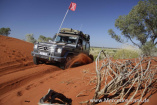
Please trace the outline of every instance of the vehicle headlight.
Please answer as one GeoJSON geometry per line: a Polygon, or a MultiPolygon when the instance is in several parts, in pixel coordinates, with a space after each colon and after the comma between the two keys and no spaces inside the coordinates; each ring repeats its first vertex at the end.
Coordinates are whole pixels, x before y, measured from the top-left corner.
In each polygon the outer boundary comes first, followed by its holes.
{"type": "Polygon", "coordinates": [[[61,53],[62,51],[61,47],[60,49],[59,47],[57,50],[58,53],[61,53]]]}
{"type": "Polygon", "coordinates": [[[37,49],[38,45],[36,43],[34,46],[34,49],[37,49]]]}
{"type": "Polygon", "coordinates": [[[52,45],[50,48],[50,52],[54,52],[54,47],[52,45]]]}

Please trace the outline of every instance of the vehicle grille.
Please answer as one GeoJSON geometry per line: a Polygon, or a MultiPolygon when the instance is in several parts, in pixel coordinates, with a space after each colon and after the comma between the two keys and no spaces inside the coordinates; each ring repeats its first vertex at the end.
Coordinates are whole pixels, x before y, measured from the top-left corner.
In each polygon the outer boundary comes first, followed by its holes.
{"type": "Polygon", "coordinates": [[[50,51],[50,47],[45,45],[38,45],[38,50],[40,51],[44,51],[49,52],[50,51]]]}

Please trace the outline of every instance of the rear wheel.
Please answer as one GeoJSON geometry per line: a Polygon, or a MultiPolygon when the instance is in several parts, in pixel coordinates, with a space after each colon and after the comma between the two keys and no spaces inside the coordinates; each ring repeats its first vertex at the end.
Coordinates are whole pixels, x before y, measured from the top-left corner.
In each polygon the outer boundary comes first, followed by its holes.
{"type": "Polygon", "coordinates": [[[94,59],[94,58],[92,54],[90,54],[89,56],[91,59],[93,63],[94,59]]]}
{"type": "Polygon", "coordinates": [[[33,55],[33,60],[34,64],[38,65],[39,63],[39,58],[38,58],[34,56],[33,55]]]}

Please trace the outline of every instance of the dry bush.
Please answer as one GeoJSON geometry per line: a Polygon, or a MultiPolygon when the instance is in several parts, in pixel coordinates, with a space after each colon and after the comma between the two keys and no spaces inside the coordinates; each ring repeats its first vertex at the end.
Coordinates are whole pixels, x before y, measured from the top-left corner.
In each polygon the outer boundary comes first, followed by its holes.
{"type": "MultiPolygon", "coordinates": [[[[97,79],[97,83],[93,100],[102,99],[106,98],[123,100],[127,99],[128,101],[124,104],[127,105],[134,102],[132,101],[135,99],[141,100],[142,101],[137,101],[139,105],[140,104],[141,104],[143,99],[147,94],[148,93],[152,93],[153,95],[154,89],[154,84],[156,84],[156,80],[157,80],[156,76],[157,68],[150,64],[153,62],[157,62],[156,60],[152,58],[148,58],[140,57],[139,58],[134,60],[135,61],[129,60],[117,60],[115,61],[111,60],[111,58],[105,54],[103,50],[101,50],[96,60],[96,69],[97,79]],[[105,57],[103,61],[101,61],[100,62],[99,57],[102,53],[105,57]]],[[[91,102],[91,105],[93,105],[98,102],[91,102]]],[[[120,103],[116,101],[115,104],[120,103]]]]}

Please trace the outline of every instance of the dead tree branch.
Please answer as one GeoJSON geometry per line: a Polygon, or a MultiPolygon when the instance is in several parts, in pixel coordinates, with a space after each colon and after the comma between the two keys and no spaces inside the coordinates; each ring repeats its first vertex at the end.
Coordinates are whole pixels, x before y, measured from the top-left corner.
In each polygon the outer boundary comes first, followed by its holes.
{"type": "MultiPolygon", "coordinates": [[[[110,59],[104,52],[103,50],[101,51],[100,51],[98,56],[96,59],[96,69],[97,83],[93,100],[101,99],[102,97],[104,98],[108,98],[112,97],[112,99],[127,99],[126,105],[132,103],[135,98],[136,96],[136,100],[138,95],[139,102],[138,100],[138,104],[142,103],[141,99],[142,100],[148,89],[149,91],[152,87],[151,88],[152,83],[156,83],[156,78],[155,74],[157,73],[157,68],[150,64],[154,61],[156,62],[156,60],[154,59],[146,59],[143,57],[138,58],[140,59],[135,59],[135,61],[129,60],[119,60],[121,61],[115,60],[115,61],[110,59]],[[104,54],[104,58],[105,57],[103,62],[99,60],[101,54],[104,54]],[[139,96],[139,92],[141,92],[141,95],[139,96]]],[[[92,103],[91,101],[91,105],[93,105],[98,102],[93,101],[92,103]]],[[[117,104],[119,102],[113,102],[117,104]]]]}

